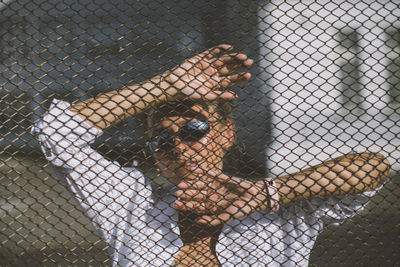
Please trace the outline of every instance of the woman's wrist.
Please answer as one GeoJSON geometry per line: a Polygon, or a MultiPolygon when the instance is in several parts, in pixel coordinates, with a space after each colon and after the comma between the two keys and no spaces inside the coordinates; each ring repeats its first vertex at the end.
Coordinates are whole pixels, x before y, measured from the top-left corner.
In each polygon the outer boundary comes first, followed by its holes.
{"type": "MultiPolygon", "coordinates": [[[[158,75],[150,79],[139,84],[125,88],[130,91],[126,95],[127,100],[134,106],[137,106],[142,100],[144,109],[148,105],[154,106],[164,101],[170,101],[174,97],[174,93],[171,89],[172,86],[166,81],[165,77],[166,73],[158,75]]],[[[122,91],[119,92],[122,93],[122,91]]]]}
{"type": "Polygon", "coordinates": [[[263,180],[263,189],[265,194],[266,192],[266,196],[265,205],[267,206],[267,210],[269,214],[272,214],[278,212],[280,206],[279,203],[279,198],[280,200],[278,189],[276,185],[276,184],[272,178],[267,178],[263,180]]]}

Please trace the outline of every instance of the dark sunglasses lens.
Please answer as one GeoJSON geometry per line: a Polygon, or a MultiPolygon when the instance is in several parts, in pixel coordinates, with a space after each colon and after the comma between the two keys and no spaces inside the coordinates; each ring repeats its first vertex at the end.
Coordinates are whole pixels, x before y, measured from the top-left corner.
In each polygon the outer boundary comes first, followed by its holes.
{"type": "MultiPolygon", "coordinates": [[[[191,142],[197,141],[203,137],[208,133],[210,128],[208,122],[200,121],[196,121],[183,126],[177,134],[182,141],[191,142]]],[[[152,153],[160,151],[169,153],[168,152],[173,150],[174,148],[172,137],[173,135],[168,132],[165,132],[153,138],[148,144],[149,149],[152,153]]]]}
{"type": "Polygon", "coordinates": [[[209,124],[206,122],[200,121],[196,121],[194,122],[186,125],[179,131],[178,135],[183,141],[187,141],[189,142],[193,141],[197,141],[206,135],[209,131],[209,124]]]}

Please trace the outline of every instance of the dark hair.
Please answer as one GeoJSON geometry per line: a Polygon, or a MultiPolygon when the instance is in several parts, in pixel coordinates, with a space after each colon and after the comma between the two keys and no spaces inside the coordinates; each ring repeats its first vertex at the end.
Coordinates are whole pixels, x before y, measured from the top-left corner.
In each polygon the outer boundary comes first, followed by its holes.
{"type": "Polygon", "coordinates": [[[227,100],[225,101],[217,101],[216,106],[216,112],[220,117],[223,121],[232,120],[233,120],[233,111],[234,105],[233,107],[234,102],[232,101],[227,100]]]}
{"type": "Polygon", "coordinates": [[[233,106],[233,101],[225,100],[227,101],[213,101],[209,102],[189,100],[185,100],[183,101],[166,102],[160,105],[151,109],[147,114],[148,122],[148,126],[151,126],[153,121],[156,121],[164,117],[169,116],[185,116],[185,115],[189,117],[199,115],[194,113],[191,109],[194,105],[201,105],[205,110],[210,111],[210,107],[215,107],[215,116],[222,121],[222,123],[228,120],[232,120],[233,106]]]}

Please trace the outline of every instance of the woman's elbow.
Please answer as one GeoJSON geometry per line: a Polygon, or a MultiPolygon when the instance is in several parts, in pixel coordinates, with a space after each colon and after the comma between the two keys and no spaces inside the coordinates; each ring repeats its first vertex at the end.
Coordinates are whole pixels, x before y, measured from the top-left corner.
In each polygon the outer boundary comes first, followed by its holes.
{"type": "Polygon", "coordinates": [[[375,153],[376,160],[377,162],[376,169],[378,170],[379,174],[377,178],[377,179],[380,184],[383,184],[386,180],[389,174],[390,170],[390,163],[388,159],[383,155],[379,153],[375,153]]]}
{"type": "Polygon", "coordinates": [[[367,173],[367,177],[369,177],[366,182],[369,180],[370,184],[369,186],[371,189],[375,189],[382,185],[386,180],[389,174],[390,170],[390,162],[385,156],[380,153],[363,153],[359,155],[365,160],[365,164],[360,168],[367,173]]]}

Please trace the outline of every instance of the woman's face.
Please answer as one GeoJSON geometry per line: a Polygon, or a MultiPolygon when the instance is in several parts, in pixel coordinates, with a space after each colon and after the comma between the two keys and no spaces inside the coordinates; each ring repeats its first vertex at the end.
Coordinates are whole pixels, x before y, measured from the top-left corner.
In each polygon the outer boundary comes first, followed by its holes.
{"type": "Polygon", "coordinates": [[[233,131],[231,122],[221,122],[216,114],[213,113],[213,109],[211,106],[209,111],[205,110],[201,105],[194,105],[186,112],[178,114],[171,113],[159,119],[152,128],[152,134],[153,138],[159,136],[168,136],[168,145],[163,145],[156,149],[153,153],[157,165],[161,172],[161,175],[168,179],[172,183],[177,184],[181,182],[184,177],[196,176],[193,172],[200,169],[205,171],[212,170],[217,173],[222,172],[222,160],[225,150],[231,146],[233,142],[233,131]],[[210,130],[205,130],[208,125],[210,130]]]}

